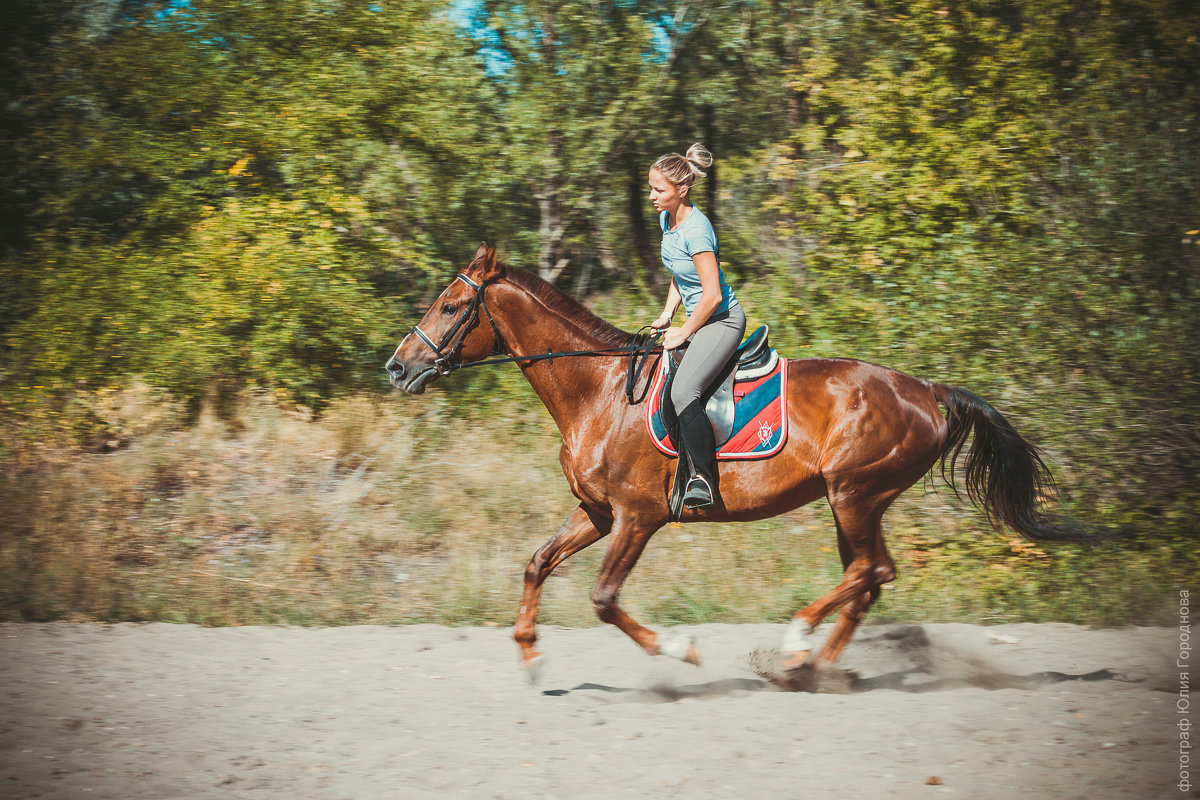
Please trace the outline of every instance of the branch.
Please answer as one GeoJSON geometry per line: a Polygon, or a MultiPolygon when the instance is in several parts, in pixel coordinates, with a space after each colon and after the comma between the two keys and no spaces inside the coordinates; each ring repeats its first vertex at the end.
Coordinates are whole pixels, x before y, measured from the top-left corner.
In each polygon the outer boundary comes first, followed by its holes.
{"type": "MultiPolygon", "coordinates": [[[[675,63],[685,43],[709,21],[708,16],[701,16],[691,27],[677,35],[667,59],[661,67],[653,89],[646,103],[647,107],[656,105],[661,97],[675,63]]],[[[619,137],[608,148],[609,159],[605,159],[604,163],[620,152],[627,142],[642,132],[644,125],[637,125],[625,129],[619,137]]],[[[673,27],[679,31],[690,9],[690,4],[685,2],[680,5],[673,19],[673,27]]],[[[606,168],[602,167],[601,176],[605,174],[606,168]]]]}

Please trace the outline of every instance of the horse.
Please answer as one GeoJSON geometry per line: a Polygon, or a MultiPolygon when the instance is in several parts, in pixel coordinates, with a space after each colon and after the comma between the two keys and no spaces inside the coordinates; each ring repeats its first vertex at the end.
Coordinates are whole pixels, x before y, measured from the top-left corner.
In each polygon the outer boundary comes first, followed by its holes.
{"type": "MultiPolygon", "coordinates": [[[[844,575],[838,586],[794,614],[784,631],[776,659],[783,676],[796,676],[835,663],[882,588],[898,575],[885,543],[880,521],[893,500],[941,463],[941,476],[953,488],[956,462],[973,432],[963,476],[968,499],[998,528],[1006,526],[1032,539],[1054,538],[1058,530],[1040,505],[1055,492],[1054,480],[1040,454],[988,403],[966,390],[922,380],[883,366],[847,358],[807,358],[788,361],[788,435],[784,449],[766,460],[721,461],[718,496],[712,506],[684,510],[680,522],[756,520],[775,516],[825,497],[832,512],[844,575]],[[810,636],[817,624],[840,608],[836,624],[815,656],[810,636]]],[[[622,391],[632,376],[632,364],[615,355],[637,350],[638,337],[613,326],[541,278],[498,261],[496,251],[484,242],[469,265],[444,289],[385,365],[393,386],[420,395],[432,381],[456,369],[498,357],[517,363],[561,432],[560,464],[578,505],[553,536],[532,555],[524,574],[523,593],[513,631],[522,667],[535,675],[545,661],[536,647],[538,602],[544,582],[563,561],[607,536],[609,542],[590,597],[598,618],[619,628],[647,653],[699,665],[699,653],[690,636],[663,637],[637,622],[617,604],[620,589],[652,536],[672,518],[667,500],[673,481],[673,460],[651,445],[641,399],[622,391]]]]}

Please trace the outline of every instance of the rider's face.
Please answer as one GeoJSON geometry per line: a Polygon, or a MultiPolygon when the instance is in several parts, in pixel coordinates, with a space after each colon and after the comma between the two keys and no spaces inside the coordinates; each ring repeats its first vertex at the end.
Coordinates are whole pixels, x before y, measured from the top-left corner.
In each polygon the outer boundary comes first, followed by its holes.
{"type": "Polygon", "coordinates": [[[648,181],[650,189],[649,198],[657,211],[665,210],[673,212],[686,202],[688,187],[677,186],[670,182],[657,169],[650,169],[648,181]]]}

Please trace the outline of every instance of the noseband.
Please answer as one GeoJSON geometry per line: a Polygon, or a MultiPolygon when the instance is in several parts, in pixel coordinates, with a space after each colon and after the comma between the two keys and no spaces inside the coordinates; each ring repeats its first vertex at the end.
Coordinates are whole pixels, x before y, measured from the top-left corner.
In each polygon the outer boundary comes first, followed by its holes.
{"type": "Polygon", "coordinates": [[[455,277],[474,289],[475,293],[451,329],[445,334],[440,343],[436,343],[416,325],[412,330],[435,354],[434,366],[441,375],[447,375],[464,364],[451,362],[449,359],[458,355],[462,348],[466,337],[479,321],[479,307],[483,305],[495,334],[495,339],[491,355],[501,354],[501,337],[490,312],[483,297],[483,290],[487,283],[477,283],[461,272],[455,277]]]}

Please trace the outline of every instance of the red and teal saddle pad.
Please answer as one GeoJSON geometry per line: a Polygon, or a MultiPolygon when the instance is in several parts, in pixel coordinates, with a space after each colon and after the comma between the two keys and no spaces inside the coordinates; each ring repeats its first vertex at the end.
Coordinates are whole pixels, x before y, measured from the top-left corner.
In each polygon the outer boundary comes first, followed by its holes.
{"type": "MultiPolygon", "coordinates": [[[[734,384],[735,409],[733,430],[728,440],[717,447],[717,460],[746,460],[766,458],[779,452],[787,441],[786,384],[787,374],[787,359],[780,357],[775,368],[765,376],[734,384]]],[[[649,435],[657,448],[668,456],[678,456],[678,452],[667,433],[661,419],[660,410],[663,383],[666,376],[666,358],[660,362],[647,402],[646,422],[649,435]]]]}

